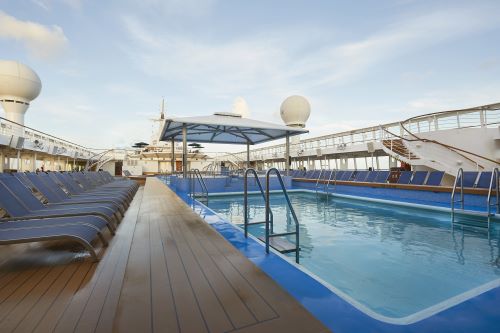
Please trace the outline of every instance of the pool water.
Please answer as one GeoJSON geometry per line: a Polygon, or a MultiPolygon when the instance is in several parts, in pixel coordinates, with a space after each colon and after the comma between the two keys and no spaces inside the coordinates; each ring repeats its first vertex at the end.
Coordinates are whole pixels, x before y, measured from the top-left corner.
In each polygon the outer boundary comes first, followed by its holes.
{"type": "MultiPolygon", "coordinates": [[[[289,194],[300,223],[300,261],[303,266],[338,291],[339,295],[366,313],[380,319],[393,319],[415,317],[422,319],[438,311],[492,288],[500,285],[500,266],[499,229],[495,223],[490,230],[457,225],[451,226],[449,213],[334,197],[306,192],[289,194]]],[[[210,197],[209,207],[228,220],[240,226],[243,222],[243,199],[241,195],[231,196],[210,197]]],[[[274,215],[274,230],[279,232],[293,229],[293,223],[289,216],[283,196],[274,194],[271,198],[271,208],[274,215]]],[[[254,221],[264,221],[264,202],[262,196],[249,196],[250,219],[254,221]]],[[[250,233],[256,236],[264,235],[264,225],[254,225],[249,228],[250,233]]]]}

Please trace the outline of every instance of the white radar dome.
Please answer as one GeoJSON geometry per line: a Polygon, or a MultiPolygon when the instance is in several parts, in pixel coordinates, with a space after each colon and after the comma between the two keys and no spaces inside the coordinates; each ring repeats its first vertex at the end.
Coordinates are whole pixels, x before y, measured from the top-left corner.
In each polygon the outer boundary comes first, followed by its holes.
{"type": "Polygon", "coordinates": [[[307,99],[301,96],[294,95],[285,99],[281,105],[280,110],[280,114],[282,119],[287,126],[298,127],[303,128],[311,113],[311,108],[309,103],[307,99]]]}
{"type": "Polygon", "coordinates": [[[37,97],[41,90],[41,81],[39,77],[32,69],[25,65],[15,61],[0,60],[0,102],[6,114],[6,118],[17,123],[24,124],[24,114],[29,107],[29,103],[37,97]]]}

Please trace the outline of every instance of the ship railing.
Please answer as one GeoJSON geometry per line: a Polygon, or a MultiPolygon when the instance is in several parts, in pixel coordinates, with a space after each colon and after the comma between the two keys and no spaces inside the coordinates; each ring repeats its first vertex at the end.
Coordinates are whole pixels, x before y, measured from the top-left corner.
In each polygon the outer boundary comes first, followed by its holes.
{"type": "MultiPolygon", "coordinates": [[[[327,135],[301,140],[301,143],[291,144],[290,150],[304,152],[311,151],[315,153],[318,149],[336,148],[338,150],[344,150],[349,146],[359,144],[365,144],[369,142],[376,142],[388,139],[395,139],[399,136],[406,136],[410,133],[414,134],[418,134],[447,129],[480,128],[491,128],[500,125],[500,103],[496,103],[467,109],[438,112],[413,117],[400,122],[395,122],[327,135]]],[[[279,144],[252,150],[250,153],[250,160],[280,160],[284,159],[285,151],[285,144],[279,144]]],[[[241,152],[237,153],[232,153],[231,156],[236,156],[241,160],[245,160],[246,156],[246,152],[241,152]]]]}
{"type": "MultiPolygon", "coordinates": [[[[24,141],[28,141],[32,143],[29,149],[35,151],[46,153],[53,155],[59,155],[74,158],[86,159],[94,154],[94,150],[92,149],[55,136],[18,123],[12,121],[2,117],[0,117],[0,135],[9,136],[16,139],[19,137],[24,138],[24,141]]],[[[18,149],[22,149],[26,146],[24,142],[18,149]]]]}

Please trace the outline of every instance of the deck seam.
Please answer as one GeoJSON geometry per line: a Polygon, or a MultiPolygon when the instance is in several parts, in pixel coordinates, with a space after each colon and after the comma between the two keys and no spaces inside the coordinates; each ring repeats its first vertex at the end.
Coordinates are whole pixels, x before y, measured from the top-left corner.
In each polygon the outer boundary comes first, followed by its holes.
{"type": "MultiPolygon", "coordinates": [[[[139,207],[137,210],[137,213],[134,220],[135,221],[134,226],[134,231],[131,236],[130,241],[130,246],[127,246],[128,242],[122,241],[120,244],[120,249],[119,254],[126,252],[128,252],[127,256],[127,260],[124,262],[128,263],[132,246],[133,237],[135,233],[135,229],[137,225],[137,222],[141,208],[142,201],[144,193],[140,193],[140,202],[138,203],[139,207]]],[[[106,293],[102,307],[97,318],[96,324],[94,328],[94,333],[97,329],[101,320],[102,312],[107,299],[111,288],[107,288],[106,293]]],[[[113,282],[115,275],[117,272],[116,268],[121,261],[117,259],[115,267],[109,283],[113,282]]],[[[120,287],[119,297],[116,304],[115,311],[115,315],[117,309],[120,302],[121,293],[123,286],[123,279],[120,287]]],[[[126,263],[125,267],[123,274],[123,278],[125,280],[126,268],[126,263]]],[[[136,196],[139,195],[137,192],[136,196]]],[[[131,207],[129,205],[129,210],[131,207]]],[[[123,218],[122,221],[123,223],[123,218]]]]}
{"type": "MultiPolygon", "coordinates": [[[[208,332],[212,332],[211,331],[208,326],[208,324],[202,310],[200,305],[199,300],[193,288],[191,280],[188,273],[181,255],[180,254],[178,246],[176,241],[174,239],[173,241],[173,245],[174,245],[178,255],[181,263],[183,267],[184,273],[186,274],[188,283],[193,294],[195,300],[198,307],[198,309],[203,320],[205,327],[208,332]]],[[[167,222],[166,227],[169,229],[171,229],[169,224],[167,222]]]]}
{"type": "MultiPolygon", "coordinates": [[[[27,281],[34,275],[43,268],[37,268],[32,272],[13,290],[0,302],[0,306],[13,294],[27,281]]],[[[5,290],[3,289],[7,288],[8,284],[14,280],[15,279],[12,279],[1,289],[0,290],[5,290]]],[[[19,274],[21,274],[20,272],[19,274]]]]}
{"type": "MultiPolygon", "coordinates": [[[[7,315],[21,302],[22,302],[31,291],[49,274],[52,269],[48,269],[46,273],[41,277],[39,279],[25,294],[21,299],[17,301],[13,307],[8,311],[7,315]]],[[[8,296],[2,303],[2,304],[10,298],[16,291],[27,283],[34,275],[34,273],[30,278],[24,281],[19,287],[15,289],[15,291],[8,296]]],[[[0,322],[3,322],[5,318],[9,317],[8,316],[4,316],[4,317],[0,319],[0,322]]],[[[4,313],[0,313],[0,314],[0,315],[4,313]]]]}
{"type": "MultiPolygon", "coordinates": [[[[14,328],[13,331],[15,331],[19,325],[23,322],[26,317],[38,304],[43,297],[51,288],[58,279],[62,276],[65,271],[71,268],[73,268],[73,266],[69,265],[69,266],[62,270],[60,274],[56,277],[43,293],[39,296],[38,300],[30,307],[22,317],[14,328]]],[[[61,289],[57,294],[57,295],[54,299],[58,298],[57,297],[67,284],[69,282],[69,278],[61,289]]],[[[70,278],[72,277],[77,270],[77,267],[74,267],[73,271],[71,274],[70,278]]],[[[52,301],[50,305],[52,305],[52,301]]]]}
{"type": "MultiPolygon", "coordinates": [[[[105,271],[104,266],[109,262],[111,255],[115,250],[114,246],[110,251],[106,253],[108,255],[103,258],[99,263],[99,270],[91,288],[82,310],[79,314],[78,318],[76,321],[72,331],[75,332],[77,329],[81,318],[87,306],[90,299],[94,293],[96,287],[102,275],[105,271]]],[[[61,320],[64,316],[66,312],[70,307],[76,295],[76,292],[73,296],[71,301],[68,306],[60,317],[56,326],[55,331],[59,325],[61,320]]],[[[118,249],[115,251],[120,252],[121,249],[118,249]]],[[[114,241],[118,243],[118,239],[114,241]]],[[[98,265],[97,263],[93,265],[98,265]]],[[[118,264],[116,262],[115,266],[118,264]]],[[[85,281],[85,279],[81,282],[85,281]]],[[[114,268],[113,271],[114,274],[114,268]]]]}
{"type": "Polygon", "coordinates": [[[206,241],[207,241],[213,245],[214,249],[219,252],[222,256],[238,273],[259,296],[269,307],[274,313],[277,317],[276,318],[280,317],[278,313],[266,299],[245,276],[232,262],[232,261],[228,259],[224,252],[213,242],[205,236],[202,237],[206,239],[206,241]]]}
{"type": "MultiPolygon", "coordinates": [[[[86,280],[87,276],[88,276],[95,266],[90,264],[88,269],[83,276],[76,289],[78,291],[86,280]]],[[[54,327],[53,331],[55,331],[61,319],[64,315],[68,307],[69,306],[66,306],[64,311],[61,312],[57,318],[54,327]]],[[[74,293],[73,296],[70,297],[66,303],[67,305],[71,303],[75,295],[74,293]]],[[[49,308],[49,309],[45,315],[49,312],[51,308],[49,308]]],[[[45,319],[45,317],[43,317],[43,318],[39,323],[45,319]]],[[[34,331],[38,330],[37,329],[36,327],[33,331],[34,331]]]]}
{"type": "MultiPolygon", "coordinates": [[[[216,292],[213,287],[211,283],[197,257],[193,251],[192,247],[190,245],[187,245],[190,251],[199,268],[213,293],[220,305],[226,316],[233,328],[235,330],[236,326],[231,319],[227,311],[216,292]]],[[[180,234],[184,239],[186,243],[187,244],[189,244],[188,239],[187,241],[186,237],[182,231],[181,233],[179,228],[178,234],[180,234]]]]}
{"type": "MultiPolygon", "coordinates": [[[[75,275],[78,270],[78,267],[76,267],[74,271],[70,277],[68,279],[57,295],[50,304],[44,312],[44,313],[37,322],[37,324],[36,324],[31,332],[35,331],[35,330],[38,325],[45,317],[61,294],[75,275]]],[[[20,321],[16,328],[22,323],[22,321],[20,321]]],[[[88,273],[87,271],[86,275],[88,273]]],[[[90,265],[89,268],[90,270],[90,265]]],[[[26,314],[27,315],[29,312],[26,314]]]]}
{"type": "MultiPolygon", "coordinates": [[[[33,289],[37,288],[40,284],[50,273],[61,267],[57,267],[50,269],[29,291],[25,292],[27,293],[6,313],[5,317],[0,320],[1,323],[5,322],[5,320],[8,320],[10,314],[30,295],[33,290],[33,289]]],[[[38,301],[52,285],[60,276],[64,271],[67,268],[63,268],[59,274],[51,281],[47,287],[32,306],[30,309],[35,305],[38,301]]]]}
{"type": "Polygon", "coordinates": [[[169,284],[169,288],[172,299],[173,305],[174,305],[176,321],[178,331],[180,331],[180,324],[178,314],[178,310],[173,291],[172,287],[170,271],[169,267],[165,253],[166,250],[163,237],[161,234],[161,229],[158,222],[156,220],[156,224],[158,231],[160,235],[160,240],[162,247],[162,253],[166,268],[167,274],[168,277],[170,282],[169,284]]]}
{"type": "MultiPolygon", "coordinates": [[[[213,245],[211,246],[223,257],[225,261],[229,263],[239,275],[239,276],[243,278],[248,285],[261,299],[272,311],[275,317],[269,319],[273,319],[280,318],[276,311],[267,301],[245,277],[240,270],[235,267],[230,260],[228,260],[224,253],[223,253],[212,243],[208,237],[203,236],[198,239],[204,238],[203,239],[213,245]]],[[[243,303],[245,306],[255,319],[257,323],[267,321],[267,319],[263,321],[259,320],[243,299],[241,297],[232,284],[221,271],[221,273],[243,303]]],[[[220,272],[219,264],[213,260],[212,256],[210,256],[212,261],[220,272]]],[[[207,251],[207,248],[201,241],[200,244],[205,251],[207,251]]]]}

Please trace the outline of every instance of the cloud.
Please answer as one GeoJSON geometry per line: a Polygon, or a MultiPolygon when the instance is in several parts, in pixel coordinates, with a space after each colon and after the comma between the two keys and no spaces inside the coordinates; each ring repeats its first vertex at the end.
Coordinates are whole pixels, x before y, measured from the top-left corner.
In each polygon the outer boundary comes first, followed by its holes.
{"type": "Polygon", "coordinates": [[[253,90],[267,91],[271,94],[282,96],[296,90],[313,90],[320,86],[328,86],[345,84],[358,79],[379,65],[434,46],[498,26],[497,22],[492,11],[485,7],[476,6],[434,11],[430,13],[403,17],[365,37],[351,42],[341,43],[335,40],[333,34],[323,31],[319,37],[315,36],[316,31],[307,27],[295,27],[295,29],[255,32],[247,36],[238,36],[228,40],[223,39],[206,41],[201,37],[172,32],[167,29],[164,34],[149,30],[142,21],[130,16],[123,19],[124,26],[132,43],[122,47],[142,70],[149,75],[188,84],[193,88],[214,96],[246,95],[253,90]],[[316,38],[323,41],[317,46],[311,47],[311,38],[316,38]]]}
{"type": "MultiPolygon", "coordinates": [[[[144,0],[140,1],[132,0],[127,2],[127,7],[134,8],[134,11],[146,12],[160,15],[165,18],[176,19],[197,18],[208,14],[210,14],[217,0],[144,0]]],[[[125,0],[119,0],[121,6],[125,0]]]]}
{"type": "Polygon", "coordinates": [[[265,87],[275,87],[286,88],[282,79],[288,71],[282,66],[291,63],[286,49],[291,50],[283,42],[282,36],[273,35],[263,36],[257,34],[249,38],[242,38],[238,40],[222,41],[204,41],[176,34],[158,34],[150,30],[140,21],[131,17],[125,17],[123,21],[125,28],[132,43],[122,44],[122,48],[142,71],[150,76],[172,81],[211,96],[227,98],[257,89],[261,90],[265,87]]]}
{"type": "Polygon", "coordinates": [[[31,2],[47,11],[51,11],[51,6],[57,3],[61,3],[73,9],[77,9],[78,10],[82,8],[82,4],[83,0],[31,0],[31,2]]]}
{"type": "Polygon", "coordinates": [[[43,59],[51,59],[61,54],[67,46],[68,41],[61,27],[56,25],[48,26],[29,21],[22,21],[1,11],[0,12],[0,38],[5,39],[18,41],[25,47],[32,56],[43,59]]]}
{"type": "Polygon", "coordinates": [[[397,21],[381,30],[363,39],[328,48],[322,51],[305,58],[299,66],[298,76],[314,72],[316,79],[311,81],[316,85],[322,85],[330,83],[344,83],[362,75],[372,68],[380,64],[405,55],[482,31],[499,26],[498,21],[494,19],[494,12],[485,7],[471,7],[442,10],[407,18],[397,21]]]}
{"type": "Polygon", "coordinates": [[[245,99],[241,97],[237,97],[234,101],[232,106],[232,110],[231,112],[239,114],[243,117],[245,118],[249,118],[251,113],[248,105],[245,99]]]}

